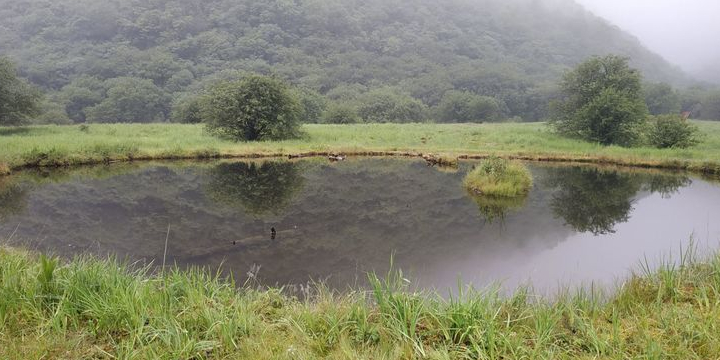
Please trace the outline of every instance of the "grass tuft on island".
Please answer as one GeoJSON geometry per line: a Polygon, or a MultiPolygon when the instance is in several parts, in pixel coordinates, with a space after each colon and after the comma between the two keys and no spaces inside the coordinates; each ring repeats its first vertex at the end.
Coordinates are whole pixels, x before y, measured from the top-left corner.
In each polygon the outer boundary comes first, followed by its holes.
{"type": "Polygon", "coordinates": [[[0,358],[5,359],[309,359],[559,359],[624,358],[703,359],[715,358],[720,351],[720,255],[699,262],[686,252],[679,263],[666,262],[654,270],[644,266],[611,295],[603,295],[596,291],[565,291],[551,301],[532,296],[530,291],[523,288],[511,296],[500,296],[496,290],[478,291],[467,289],[451,298],[409,291],[401,272],[393,272],[383,279],[370,275],[371,291],[330,292],[319,284],[303,300],[286,295],[282,289],[238,286],[230,279],[200,269],[153,271],[119,262],[86,257],[65,261],[15,249],[0,248],[0,358]]]}
{"type": "Polygon", "coordinates": [[[303,136],[297,139],[281,141],[235,142],[216,138],[206,132],[202,125],[168,124],[94,124],[75,126],[35,126],[16,128],[0,127],[0,172],[14,171],[24,167],[51,167],[139,160],[221,158],[240,157],[305,156],[314,155],[325,156],[330,154],[418,156],[429,153],[442,157],[452,154],[453,158],[472,159],[496,156],[512,159],[550,161],[567,161],[696,171],[708,174],[720,174],[720,122],[694,121],[703,135],[701,144],[689,149],[626,148],[615,146],[605,146],[562,137],[554,133],[543,123],[441,124],[368,124],[334,125],[309,124],[302,126],[303,136]]]}
{"type": "Polygon", "coordinates": [[[520,197],[526,195],[532,186],[532,174],[522,163],[496,157],[491,157],[480,162],[472,171],[468,173],[464,180],[464,185],[471,194],[481,196],[504,197],[520,197]]]}

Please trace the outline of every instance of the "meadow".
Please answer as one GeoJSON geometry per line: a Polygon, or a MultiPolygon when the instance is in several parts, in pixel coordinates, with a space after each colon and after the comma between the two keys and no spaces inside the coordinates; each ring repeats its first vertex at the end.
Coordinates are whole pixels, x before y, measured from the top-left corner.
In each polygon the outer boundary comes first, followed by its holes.
{"type": "Polygon", "coordinates": [[[708,173],[720,173],[720,122],[696,121],[703,135],[702,142],[691,149],[657,149],[645,147],[627,148],[595,144],[561,137],[555,134],[543,123],[445,124],[378,124],[332,125],[308,124],[303,126],[303,137],[294,140],[257,142],[236,142],[219,139],[206,133],[202,125],[160,124],[98,124],[67,126],[35,126],[16,128],[0,128],[0,172],[4,174],[23,167],[59,166],[148,159],[187,159],[225,157],[252,157],[324,154],[340,153],[350,155],[417,155],[430,153],[461,157],[483,157],[492,155],[510,158],[533,160],[574,161],[698,171],[708,173]]]}
{"type": "Polygon", "coordinates": [[[678,262],[665,261],[656,270],[644,265],[612,292],[603,294],[599,289],[565,291],[552,300],[533,297],[531,289],[520,289],[511,296],[501,296],[493,288],[480,291],[461,287],[454,297],[446,298],[430,293],[420,293],[408,288],[401,272],[392,272],[381,278],[370,274],[371,289],[334,293],[319,284],[306,290],[303,297],[289,296],[283,289],[263,288],[252,282],[236,285],[233,280],[205,270],[153,269],[111,260],[82,257],[67,261],[9,248],[0,248],[0,358],[11,359],[443,359],[712,359],[720,352],[720,255],[697,260],[690,251],[682,254],[678,262]]]}

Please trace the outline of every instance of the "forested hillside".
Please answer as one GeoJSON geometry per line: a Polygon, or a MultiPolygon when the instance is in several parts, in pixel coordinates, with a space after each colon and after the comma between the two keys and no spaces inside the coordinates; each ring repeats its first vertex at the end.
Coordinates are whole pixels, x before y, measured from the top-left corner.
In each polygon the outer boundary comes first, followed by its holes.
{"type": "MultiPolygon", "coordinates": [[[[556,93],[554,87],[563,71],[592,55],[617,54],[628,56],[650,81],[663,81],[679,85],[688,83],[685,75],[645,48],[637,40],[568,0],[179,0],[0,0],[0,54],[9,56],[20,68],[20,73],[46,92],[45,112],[48,119],[63,118],[76,122],[93,121],[167,121],[174,111],[181,114],[191,96],[219,78],[236,78],[247,72],[274,74],[303,89],[302,98],[308,109],[330,107],[337,116],[356,111],[363,119],[372,119],[376,112],[399,121],[414,121],[461,99],[470,99],[489,119],[516,117],[531,121],[544,117],[548,102],[556,93]],[[352,109],[342,109],[343,103],[358,104],[352,109]]],[[[320,110],[308,115],[310,121],[320,118],[320,110]]]]}

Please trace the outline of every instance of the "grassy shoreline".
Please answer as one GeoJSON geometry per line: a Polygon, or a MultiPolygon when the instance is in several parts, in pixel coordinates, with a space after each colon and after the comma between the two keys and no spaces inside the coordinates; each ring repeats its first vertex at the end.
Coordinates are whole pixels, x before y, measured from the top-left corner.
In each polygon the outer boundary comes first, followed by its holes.
{"type": "Polygon", "coordinates": [[[720,174],[720,122],[696,121],[704,136],[702,143],[693,149],[624,148],[613,146],[604,146],[564,138],[552,133],[541,123],[515,124],[406,124],[304,125],[304,138],[289,141],[240,143],[217,139],[204,132],[202,125],[158,124],[91,124],[85,128],[78,126],[35,126],[23,128],[0,128],[0,175],[28,167],[54,167],[142,160],[313,156],[341,153],[346,155],[379,156],[417,156],[428,153],[471,159],[483,158],[491,155],[523,160],[577,162],[695,171],[708,174],[720,174]]]}
{"type": "Polygon", "coordinates": [[[535,298],[522,289],[509,298],[493,292],[467,291],[457,298],[444,299],[432,294],[407,292],[400,274],[391,274],[383,280],[371,276],[372,290],[337,294],[316,287],[304,301],[284,295],[281,289],[259,289],[253,286],[236,287],[232,281],[202,270],[155,272],[135,269],[117,261],[85,257],[67,261],[51,259],[21,250],[0,247],[0,358],[191,359],[522,359],[551,358],[562,359],[621,359],[632,358],[663,359],[710,359],[720,354],[720,305],[720,254],[698,262],[686,253],[679,265],[665,263],[656,270],[642,269],[641,274],[633,275],[611,296],[588,292],[566,293],[551,302],[535,298]]]}

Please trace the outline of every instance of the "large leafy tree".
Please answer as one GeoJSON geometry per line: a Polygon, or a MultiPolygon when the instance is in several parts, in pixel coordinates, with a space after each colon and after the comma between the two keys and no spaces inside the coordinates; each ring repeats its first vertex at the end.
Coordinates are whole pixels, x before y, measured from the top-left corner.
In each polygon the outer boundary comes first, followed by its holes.
{"type": "Polygon", "coordinates": [[[439,120],[443,122],[472,122],[495,121],[500,118],[500,107],[494,98],[475,94],[470,92],[448,91],[443,97],[437,109],[437,115],[439,120]]]}
{"type": "Polygon", "coordinates": [[[204,98],[202,105],[202,117],[210,131],[224,137],[242,141],[287,139],[297,135],[303,110],[295,95],[286,84],[275,78],[258,75],[251,75],[239,81],[227,82],[221,82],[214,86],[204,98]]]}
{"type": "Polygon", "coordinates": [[[679,94],[668,83],[647,83],[644,87],[645,100],[650,114],[654,115],[675,114],[679,114],[681,109],[681,99],[679,94]]]}
{"type": "Polygon", "coordinates": [[[551,122],[558,132],[568,136],[608,145],[614,144],[626,146],[632,145],[637,141],[640,128],[647,116],[648,111],[642,91],[641,76],[638,71],[629,67],[627,58],[611,55],[603,57],[593,57],[566,74],[561,83],[563,98],[553,104],[554,113],[551,122]]]}
{"type": "Polygon", "coordinates": [[[29,121],[31,117],[39,115],[40,111],[40,102],[42,95],[37,89],[30,85],[24,80],[18,77],[14,64],[9,60],[5,58],[0,58],[0,126],[15,125],[21,125],[29,121]]]}
{"type": "Polygon", "coordinates": [[[87,121],[101,123],[135,122],[144,123],[166,120],[168,97],[163,91],[153,84],[151,80],[129,77],[110,79],[106,83],[107,88],[106,97],[103,101],[85,111],[87,121]]]}

